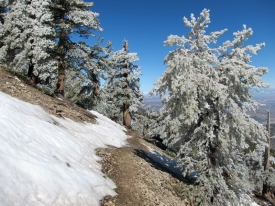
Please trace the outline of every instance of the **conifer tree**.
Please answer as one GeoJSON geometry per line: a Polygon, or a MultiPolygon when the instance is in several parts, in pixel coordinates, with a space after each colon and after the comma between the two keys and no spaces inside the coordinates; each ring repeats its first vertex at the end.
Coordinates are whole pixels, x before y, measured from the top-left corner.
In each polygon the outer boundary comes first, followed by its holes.
{"type": "Polygon", "coordinates": [[[0,49],[3,45],[2,39],[2,35],[1,28],[4,23],[4,18],[6,11],[5,13],[6,6],[7,6],[5,1],[0,1],[0,49]]]}
{"type": "MultiPolygon", "coordinates": [[[[1,13],[6,5],[8,10],[7,15],[1,15],[1,21],[5,19],[5,23],[0,29],[0,33],[2,44],[0,51],[0,58],[3,65],[27,75],[32,79],[33,83],[38,83],[38,80],[48,84],[50,82],[53,87],[57,87],[56,91],[64,95],[65,83],[65,71],[69,71],[67,76],[73,77],[69,80],[75,80],[74,85],[81,82],[82,88],[85,82],[89,84],[89,77],[82,74],[90,75],[92,70],[96,72],[92,75],[93,81],[93,85],[99,84],[95,64],[90,64],[91,60],[96,57],[91,54],[100,48],[103,52],[107,49],[96,45],[91,48],[82,42],[72,42],[72,38],[71,34],[76,34],[83,38],[87,38],[94,35],[93,30],[102,30],[99,25],[98,14],[89,10],[94,3],[86,3],[82,0],[44,0],[15,0],[1,4],[1,13]],[[84,67],[84,61],[87,62],[84,67]]],[[[98,64],[104,61],[97,61],[98,64]]]]}
{"type": "Polygon", "coordinates": [[[213,32],[207,35],[206,30],[210,21],[209,10],[204,9],[196,19],[192,13],[189,20],[183,17],[184,24],[191,29],[187,36],[170,35],[165,42],[166,47],[167,45],[179,47],[167,55],[165,61],[167,68],[162,77],[157,80],[153,92],[163,96],[163,106],[161,110],[161,126],[159,130],[168,146],[177,152],[177,156],[186,167],[184,175],[198,174],[196,181],[198,191],[188,191],[192,202],[198,205],[222,205],[230,203],[235,205],[239,204],[242,193],[249,192],[254,188],[253,182],[249,181],[249,174],[252,167],[248,160],[252,160],[259,165],[262,161],[262,154],[266,137],[265,128],[245,113],[249,110],[254,110],[260,105],[252,99],[249,89],[253,87],[267,87],[260,77],[269,71],[265,68],[257,68],[251,65],[251,57],[249,53],[256,54],[264,44],[251,45],[245,46],[245,40],[252,35],[252,29],[248,29],[244,25],[242,31],[235,32],[233,41],[226,41],[222,46],[213,47],[219,36],[225,33],[226,29],[221,31],[213,32]],[[257,143],[257,152],[252,152],[247,155],[243,152],[248,146],[247,141],[257,143]]]}
{"type": "MultiPolygon", "coordinates": [[[[267,111],[267,134],[268,132],[267,137],[267,146],[265,147],[264,164],[264,172],[265,170],[268,174],[270,167],[270,113],[271,112],[267,111]]],[[[269,186],[265,180],[263,184],[262,195],[268,195],[269,191],[269,186]]]]}
{"type": "Polygon", "coordinates": [[[75,67],[73,59],[78,55],[82,55],[76,53],[79,45],[76,45],[76,43],[72,42],[71,34],[76,34],[80,37],[87,38],[90,36],[94,36],[93,30],[97,30],[102,31],[102,27],[101,29],[98,18],[99,14],[91,11],[91,7],[93,6],[93,3],[87,3],[82,0],[53,0],[53,4],[51,5],[54,16],[54,22],[56,26],[57,40],[57,48],[56,53],[58,64],[58,82],[56,87],[56,91],[64,96],[65,82],[65,75],[66,71],[74,68],[75,67]]]}
{"type": "Polygon", "coordinates": [[[6,6],[6,2],[2,0],[1,2],[0,0],[0,25],[3,25],[4,21],[5,10],[6,6]]]}
{"type": "Polygon", "coordinates": [[[147,110],[141,109],[140,110],[136,116],[135,119],[134,123],[132,125],[132,129],[138,133],[139,134],[146,138],[149,138],[153,136],[158,136],[159,134],[155,130],[156,126],[157,128],[158,121],[157,123],[158,117],[158,112],[154,111],[149,105],[146,109],[147,110]]]}
{"type": "Polygon", "coordinates": [[[104,73],[108,68],[108,57],[110,54],[112,49],[111,46],[111,42],[108,42],[105,47],[99,45],[102,43],[103,39],[101,39],[98,43],[92,46],[90,46],[83,42],[80,42],[75,45],[77,45],[75,54],[78,54],[72,58],[75,66],[74,69],[68,70],[66,74],[67,83],[66,86],[66,97],[72,101],[88,109],[93,109],[98,104],[100,83],[100,79],[104,78],[104,73]]]}
{"type": "Polygon", "coordinates": [[[4,23],[5,15],[7,14],[7,10],[8,6],[14,2],[16,0],[0,0],[0,25],[2,26],[4,23]]]}
{"type": "Polygon", "coordinates": [[[123,124],[124,125],[129,128],[131,125],[132,116],[138,111],[138,107],[141,107],[143,103],[143,95],[140,90],[139,77],[141,75],[140,68],[132,63],[137,62],[139,59],[136,53],[128,53],[128,44],[125,40],[123,47],[123,49],[113,53],[114,54],[110,56],[109,61],[110,68],[107,73],[105,91],[108,95],[107,104],[109,108],[112,108],[112,119],[123,124]]]}
{"type": "Polygon", "coordinates": [[[45,81],[48,78],[54,78],[54,75],[56,67],[56,61],[52,59],[51,52],[55,48],[55,43],[53,39],[55,35],[54,29],[50,26],[53,19],[52,18],[49,7],[50,0],[31,0],[27,1],[21,0],[16,0],[7,5],[8,12],[5,16],[3,26],[0,28],[3,45],[0,50],[0,58],[2,63],[12,69],[21,73],[27,73],[32,79],[34,83],[38,76],[40,79],[45,81]]]}

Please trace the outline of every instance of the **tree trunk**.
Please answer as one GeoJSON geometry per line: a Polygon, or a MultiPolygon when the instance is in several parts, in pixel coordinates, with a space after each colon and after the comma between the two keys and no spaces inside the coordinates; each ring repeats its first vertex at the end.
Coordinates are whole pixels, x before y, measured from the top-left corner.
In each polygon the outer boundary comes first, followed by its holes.
{"type": "MultiPolygon", "coordinates": [[[[33,59],[33,55],[31,55],[29,56],[30,60],[28,72],[28,76],[30,77],[32,85],[33,84],[37,84],[38,82],[38,77],[35,75],[34,75],[33,71],[34,73],[34,65],[32,59],[33,59]]],[[[34,41],[32,38],[30,41],[31,44],[35,43],[34,42],[34,41]]],[[[31,48],[32,52],[33,50],[33,46],[31,48]]]]}
{"type": "Polygon", "coordinates": [[[93,89],[93,100],[96,102],[98,98],[99,92],[99,81],[96,75],[97,74],[92,73],[91,77],[92,75],[93,89]]]}
{"type": "MultiPolygon", "coordinates": [[[[66,54],[66,41],[68,38],[67,32],[66,29],[62,23],[65,19],[65,9],[61,9],[57,11],[57,15],[56,17],[58,20],[59,25],[59,29],[60,29],[58,38],[59,38],[57,51],[58,67],[58,81],[56,87],[56,92],[64,96],[65,82],[65,78],[66,62],[65,58],[66,54]]],[[[65,4],[64,0],[59,3],[64,6],[65,4]]]]}
{"type": "Polygon", "coordinates": [[[143,136],[147,138],[150,136],[148,134],[149,126],[146,122],[146,126],[145,124],[143,131],[143,136]]]}
{"type": "Polygon", "coordinates": [[[65,75],[63,74],[59,74],[58,77],[57,89],[57,93],[62,94],[60,95],[64,96],[65,80],[65,75]]]}
{"type": "Polygon", "coordinates": [[[65,82],[65,53],[64,49],[65,39],[64,41],[61,37],[60,40],[58,50],[58,79],[57,86],[56,90],[58,94],[59,93],[64,96],[65,82]]]}
{"type": "Polygon", "coordinates": [[[132,127],[131,126],[131,118],[129,110],[129,106],[128,104],[124,104],[123,111],[123,125],[124,125],[128,128],[132,127]]]}
{"type": "MultiPolygon", "coordinates": [[[[123,108],[123,125],[127,127],[128,128],[132,127],[131,126],[131,117],[129,109],[130,105],[128,103],[124,103],[123,108]]],[[[129,82],[127,81],[128,73],[124,73],[123,76],[126,80],[126,86],[122,89],[124,89],[124,91],[129,89],[129,82]]],[[[125,53],[126,52],[128,52],[128,46],[127,41],[124,41],[124,45],[123,45],[125,53]]],[[[128,94],[127,97],[127,101],[131,99],[130,98],[128,94]]],[[[126,68],[128,67],[126,64],[126,68]]]]}
{"type": "MultiPolygon", "coordinates": [[[[268,131],[267,138],[267,142],[268,146],[265,149],[264,165],[264,169],[265,171],[269,171],[270,163],[270,159],[269,161],[270,157],[270,112],[267,112],[267,133],[268,131]]],[[[263,184],[262,195],[265,196],[269,194],[269,186],[264,182],[263,184]]]]}
{"type": "Polygon", "coordinates": [[[38,79],[37,76],[35,76],[33,72],[34,70],[34,66],[31,60],[30,62],[28,72],[28,76],[30,77],[32,85],[33,84],[37,84],[38,83],[38,79]]]}

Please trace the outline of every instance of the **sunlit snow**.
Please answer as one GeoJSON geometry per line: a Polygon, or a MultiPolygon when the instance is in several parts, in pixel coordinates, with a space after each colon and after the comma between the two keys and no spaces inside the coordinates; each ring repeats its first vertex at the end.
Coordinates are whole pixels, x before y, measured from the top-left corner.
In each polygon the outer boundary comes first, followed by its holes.
{"type": "Polygon", "coordinates": [[[111,180],[105,177],[101,171],[101,166],[97,161],[101,160],[95,153],[95,148],[102,148],[108,145],[119,147],[123,146],[127,137],[123,131],[124,128],[101,115],[92,111],[97,117],[97,124],[88,124],[78,123],[68,119],[62,119],[48,114],[40,107],[18,100],[0,92],[0,199],[1,205],[71,205],[99,205],[99,200],[108,195],[115,195],[114,189],[115,185],[111,180]]]}

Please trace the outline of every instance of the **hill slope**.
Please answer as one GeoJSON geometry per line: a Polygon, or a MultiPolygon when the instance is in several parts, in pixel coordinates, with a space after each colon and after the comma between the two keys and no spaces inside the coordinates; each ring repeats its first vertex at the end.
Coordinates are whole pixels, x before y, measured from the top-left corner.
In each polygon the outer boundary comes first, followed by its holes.
{"type": "MultiPolygon", "coordinates": [[[[114,197],[108,196],[100,202],[101,205],[120,205],[118,206],[128,205],[189,205],[187,200],[183,199],[177,195],[176,187],[180,187],[184,184],[168,172],[148,158],[150,147],[161,152],[158,148],[145,141],[134,132],[128,130],[127,134],[129,138],[127,146],[122,148],[112,147],[102,149],[98,149],[97,154],[102,157],[102,171],[107,176],[113,180],[117,187],[115,191],[118,195],[114,197]]],[[[59,144],[60,153],[65,147],[68,153],[71,147],[73,153],[76,148],[70,144],[72,138],[86,138],[84,133],[78,134],[74,128],[78,128],[82,130],[78,123],[72,122],[99,124],[97,116],[80,108],[61,97],[51,97],[44,94],[30,85],[26,84],[15,76],[0,68],[0,91],[16,98],[32,104],[41,106],[47,112],[56,117],[49,117],[49,123],[56,126],[67,127],[73,127],[65,132],[72,132],[72,134],[77,136],[68,138],[62,137],[62,143],[53,142],[52,148],[59,144]],[[66,125],[67,120],[73,124],[70,126],[66,125]]],[[[29,188],[36,187],[43,188],[46,190],[40,190],[42,204],[43,201],[57,201],[55,205],[74,205],[70,199],[78,199],[65,191],[61,183],[59,193],[55,193],[53,200],[47,199],[47,187],[46,183],[34,183],[28,182],[29,190],[25,191],[22,195],[29,196],[28,191],[33,191],[29,188]],[[68,202],[63,204],[59,202],[66,197],[68,202]]],[[[77,161],[69,157],[53,155],[53,160],[62,159],[61,164],[64,171],[74,169],[78,170],[75,165],[78,165],[77,161]]],[[[53,177],[49,174],[47,182],[55,182],[63,178],[66,172],[61,173],[55,172],[53,177]]],[[[88,132],[103,135],[104,138],[110,139],[110,134],[107,127],[106,130],[101,129],[88,132]]],[[[37,176],[39,181],[41,174],[34,171],[27,171],[27,176],[37,176]]],[[[14,111],[11,115],[6,115],[7,120],[16,119],[20,119],[14,111]]],[[[21,157],[15,153],[14,157],[20,166],[21,157]]],[[[34,160],[34,165],[40,165],[42,160],[38,158],[34,160]]],[[[84,141],[80,145],[86,148],[91,144],[84,141]]],[[[43,138],[37,137],[38,134],[33,137],[35,141],[43,141],[43,138]]],[[[8,181],[14,181],[14,185],[19,180],[11,176],[8,181]]],[[[35,112],[25,106],[26,114],[35,112]]],[[[5,198],[12,198],[11,193],[5,192],[5,198]]],[[[116,139],[108,141],[112,145],[119,146],[112,141],[118,141],[116,139]]],[[[34,198],[32,203],[26,203],[33,206],[38,200],[34,198]]],[[[115,195],[111,192],[106,189],[105,194],[115,195]]],[[[83,205],[94,205],[95,198],[90,204],[86,203],[83,205]]],[[[94,184],[94,180],[89,179],[87,183],[94,184]]],[[[16,191],[21,184],[11,189],[16,191]]],[[[22,129],[22,136],[28,130],[22,129]]],[[[13,138],[4,135],[0,138],[13,138]]],[[[51,148],[45,148],[45,151],[52,151],[51,148]]],[[[16,107],[7,102],[11,108],[16,107]]],[[[6,178],[2,176],[2,180],[6,182],[6,178]]],[[[56,134],[57,142],[60,137],[56,134]]],[[[25,119],[20,124],[29,120],[25,119]]],[[[44,147],[39,147],[39,152],[44,147]]],[[[111,188],[113,183],[108,183],[111,188]]],[[[21,147],[29,147],[28,142],[27,145],[21,147]]],[[[33,155],[40,156],[40,153],[33,155]]],[[[112,128],[110,132],[115,132],[112,128]]],[[[103,198],[99,195],[97,198],[103,198]]],[[[87,193],[84,197],[89,196],[87,193]]],[[[104,121],[100,123],[104,125],[104,121]]],[[[50,139],[50,135],[46,138],[50,139]]],[[[4,152],[0,150],[0,154],[4,152]]],[[[42,133],[47,133],[46,130],[42,133]]],[[[1,159],[2,163],[5,160],[1,159]]],[[[37,206],[41,203],[36,203],[37,206]]]]}
{"type": "MultiPolygon", "coordinates": [[[[53,205],[78,205],[79,201],[86,201],[83,205],[121,206],[128,205],[138,206],[141,205],[153,205],[178,206],[191,205],[187,199],[179,195],[179,189],[187,184],[181,181],[174,164],[170,164],[171,159],[160,149],[144,140],[141,136],[130,130],[125,129],[106,118],[95,112],[89,112],[73,104],[62,97],[51,97],[44,94],[30,85],[26,84],[13,75],[0,68],[0,91],[16,98],[32,104],[41,106],[48,114],[44,114],[49,119],[44,121],[56,126],[66,130],[66,137],[59,137],[59,135],[52,135],[48,136],[45,142],[38,133],[33,139],[44,143],[36,148],[45,149],[46,154],[54,148],[58,146],[61,154],[66,147],[65,156],[61,156],[51,155],[49,158],[59,165],[61,165],[60,173],[56,171],[53,175],[47,175],[47,181],[41,182],[40,177],[44,170],[37,171],[33,170],[25,170],[25,174],[33,177],[37,177],[38,185],[33,184],[29,182],[27,190],[20,188],[21,184],[17,184],[19,175],[6,178],[2,175],[2,181],[13,181],[13,188],[8,191],[2,192],[5,201],[10,200],[12,191],[21,191],[19,197],[30,197],[28,202],[23,205],[44,205],[43,200],[52,201],[58,201],[53,205]],[[83,168],[85,171],[85,175],[74,176],[82,184],[74,183],[74,193],[69,190],[63,188],[64,184],[70,189],[73,184],[67,184],[68,179],[66,177],[67,170],[71,172],[80,174],[83,168]],[[79,155],[76,159],[70,156],[76,152],[73,150],[78,150],[84,156],[85,164],[81,166],[83,160],[79,155]],[[53,187],[49,190],[50,182],[58,182],[62,182],[58,187],[53,187]],[[125,134],[120,132],[124,130],[128,138],[126,146],[120,147],[124,145],[125,134]],[[52,146],[48,148],[42,147],[50,139],[52,146]],[[31,188],[36,188],[36,186],[43,188],[38,192],[32,192],[31,188]],[[96,139],[94,140],[87,138],[90,134],[95,135],[96,139]],[[53,194],[52,199],[49,199],[48,191],[53,194]],[[87,182],[80,180],[84,177],[88,177],[87,182]],[[92,150],[98,147],[96,156],[92,150]],[[96,171],[97,175],[92,177],[92,171],[96,171]],[[101,157],[100,166],[96,161],[100,160],[99,156],[101,157]],[[79,139],[86,140],[76,143],[79,139]],[[115,191],[117,195],[111,190],[116,187],[115,191]],[[103,194],[107,194],[112,195],[103,197],[103,194]],[[62,138],[62,143],[56,143],[62,138]],[[80,147],[77,149],[74,145],[76,144],[80,147]],[[107,149],[105,145],[111,145],[107,149]],[[100,177],[102,171],[105,174],[100,177]],[[100,198],[102,201],[96,203],[100,198]],[[49,114],[54,115],[55,117],[47,115],[49,114]],[[63,178],[66,183],[62,183],[63,178]],[[54,193],[57,191],[61,193],[54,193]]],[[[42,165],[43,159],[36,158],[35,147],[34,150],[25,150],[31,152],[34,158],[35,166],[42,165]]],[[[19,163],[25,155],[21,156],[14,153],[14,166],[21,165],[19,163]]],[[[16,116],[16,112],[12,112],[4,118],[11,119],[20,119],[16,116]]],[[[24,110],[26,115],[31,112],[35,117],[40,116],[27,107],[24,110]]],[[[4,138],[9,139],[10,137],[3,135],[3,130],[0,139],[4,138]]],[[[0,154],[9,154],[2,151],[4,147],[0,147],[0,154]]],[[[23,137],[27,130],[21,129],[23,137]]],[[[5,167],[3,171],[7,171],[13,168],[5,167]]],[[[3,158],[0,158],[0,166],[3,165],[3,158]]],[[[28,117],[20,123],[28,122],[28,117]]],[[[10,103],[9,108],[17,107],[10,103]]],[[[22,140],[26,145],[28,147],[28,141],[22,140]]],[[[44,129],[42,133],[48,133],[44,129]]],[[[9,160],[5,163],[10,164],[9,160]]],[[[2,205],[11,205],[7,203],[2,205]]],[[[41,156],[40,152],[37,156],[41,156]]],[[[5,189],[9,187],[1,187],[5,189]]]]}
{"type": "Polygon", "coordinates": [[[22,101],[0,92],[0,183],[0,201],[1,205],[29,205],[33,206],[52,205],[99,205],[99,201],[107,195],[115,195],[114,189],[115,185],[113,181],[105,177],[101,170],[101,166],[98,162],[99,158],[95,153],[95,149],[104,147],[108,144],[113,146],[120,147],[124,145],[127,138],[124,131],[124,128],[105,117],[95,112],[97,124],[85,123],[76,122],[66,118],[59,118],[48,114],[41,107],[22,101]]]}

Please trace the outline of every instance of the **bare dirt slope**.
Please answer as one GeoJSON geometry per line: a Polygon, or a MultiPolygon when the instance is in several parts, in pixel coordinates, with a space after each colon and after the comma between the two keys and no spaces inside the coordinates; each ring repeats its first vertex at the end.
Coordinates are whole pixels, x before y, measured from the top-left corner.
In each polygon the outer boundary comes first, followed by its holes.
{"type": "Polygon", "coordinates": [[[8,72],[1,68],[0,69],[0,91],[21,100],[32,104],[41,106],[44,110],[50,114],[54,115],[58,117],[66,117],[78,122],[82,122],[87,121],[85,122],[95,123],[95,116],[90,113],[84,109],[79,107],[62,97],[53,97],[46,95],[42,92],[37,89],[33,86],[25,83],[12,74],[8,72]]]}
{"type": "MultiPolygon", "coordinates": [[[[190,205],[187,200],[180,197],[177,193],[177,188],[185,184],[167,172],[161,167],[148,158],[146,154],[148,151],[148,146],[161,152],[161,150],[147,142],[140,136],[130,130],[126,133],[132,138],[129,138],[127,147],[121,148],[120,149],[112,147],[97,150],[98,155],[102,157],[101,163],[103,167],[103,172],[116,183],[117,187],[116,191],[118,195],[114,197],[106,197],[100,204],[106,206],[111,206],[115,205],[120,206],[128,205],[135,206],[153,206],[157,205],[168,206],[179,206],[190,205]]],[[[95,123],[97,118],[85,110],[78,107],[65,99],[61,97],[53,97],[46,95],[32,86],[25,83],[12,74],[0,68],[0,91],[19,99],[42,107],[46,111],[51,114],[56,116],[69,118],[75,121],[95,123]]]]}

